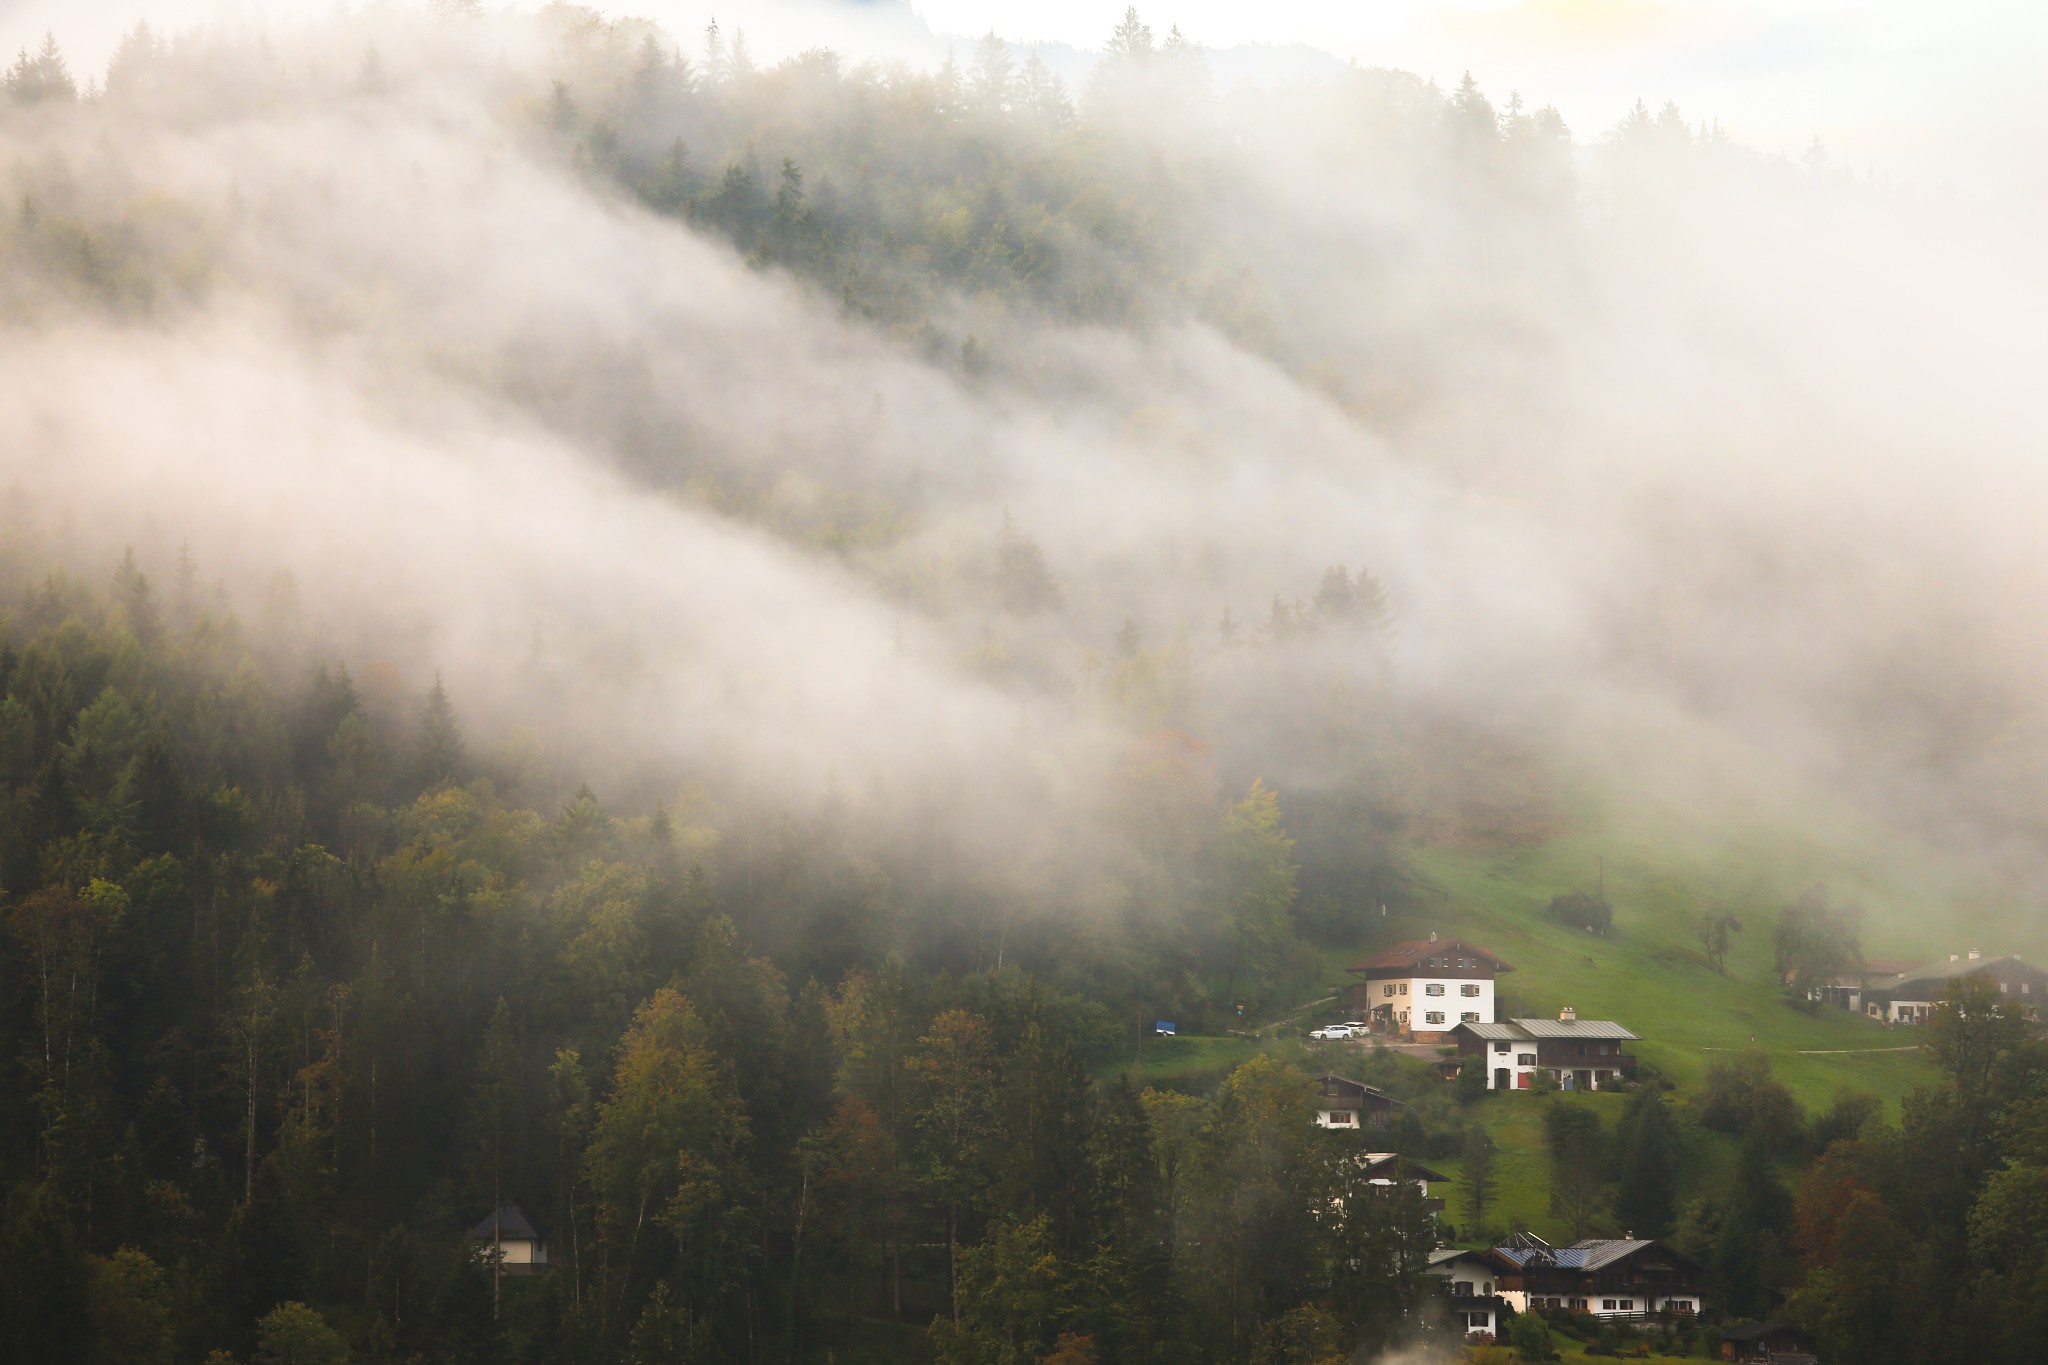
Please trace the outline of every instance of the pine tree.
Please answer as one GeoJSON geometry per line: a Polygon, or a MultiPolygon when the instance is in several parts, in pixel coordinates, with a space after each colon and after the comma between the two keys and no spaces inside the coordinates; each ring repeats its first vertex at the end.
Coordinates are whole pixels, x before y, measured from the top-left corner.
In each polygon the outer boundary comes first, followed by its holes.
{"type": "Polygon", "coordinates": [[[459,785],[466,779],[468,767],[464,740],[451,703],[438,673],[426,702],[417,744],[413,775],[416,784],[422,791],[430,791],[446,785],[459,785]]]}
{"type": "Polygon", "coordinates": [[[1467,1235],[1472,1236],[1483,1235],[1488,1227],[1487,1218],[1494,1190],[1495,1145],[1483,1127],[1475,1125],[1467,1131],[1462,1148],[1462,1171],[1466,1201],[1467,1235]]]}
{"type": "Polygon", "coordinates": [[[1668,1108],[1659,1090],[1647,1085],[1632,1095],[1618,1125],[1616,1136],[1616,1169],[1618,1188],[1615,1203],[1616,1215],[1633,1236],[1660,1238],[1670,1232],[1676,1197],[1677,1134],[1668,1108]]]}

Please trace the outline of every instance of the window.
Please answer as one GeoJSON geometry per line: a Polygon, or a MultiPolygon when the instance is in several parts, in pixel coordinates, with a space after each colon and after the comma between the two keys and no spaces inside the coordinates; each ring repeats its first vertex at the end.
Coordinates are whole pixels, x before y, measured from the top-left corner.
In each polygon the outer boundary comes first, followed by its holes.
{"type": "Polygon", "coordinates": [[[1680,1313],[1692,1313],[1694,1304],[1688,1299],[1674,1299],[1669,1302],[1669,1306],[1672,1311],[1680,1313]]]}
{"type": "Polygon", "coordinates": [[[1461,986],[1461,995],[1468,998],[1476,998],[1482,993],[1478,984],[1468,983],[1461,986]]]}
{"type": "Polygon", "coordinates": [[[1329,1123],[1334,1126],[1351,1126],[1355,1120],[1355,1115],[1349,1111],[1329,1111],[1329,1123]]]}
{"type": "Polygon", "coordinates": [[[1390,983],[1383,987],[1383,995],[1386,997],[1392,997],[1395,993],[1395,989],[1394,985],[1390,983]]]}
{"type": "Polygon", "coordinates": [[[1634,1304],[1632,1299],[1625,1299],[1618,1300],[1618,1306],[1620,1311],[1629,1312],[1634,1310],[1634,1304]]]}
{"type": "Polygon", "coordinates": [[[1506,1042],[1494,1042],[1493,1049],[1496,1053],[1505,1054],[1511,1050],[1511,1044],[1506,1042]]]}
{"type": "Polygon", "coordinates": [[[1480,1015],[1476,1012],[1466,1012],[1461,1015],[1461,1021],[1467,1023],[1475,1023],[1480,1022],[1480,1015]]]}
{"type": "Polygon", "coordinates": [[[1425,986],[1425,994],[1431,996],[1443,996],[1445,993],[1445,988],[1443,984],[1439,983],[1430,983],[1425,986]]]}
{"type": "Polygon", "coordinates": [[[1484,1282],[1482,1293],[1486,1295],[1492,1295],[1494,1287],[1492,1282],[1484,1282]]]}
{"type": "Polygon", "coordinates": [[[1469,1282],[1461,1281],[1454,1281],[1452,1287],[1453,1297],[1467,1297],[1472,1296],[1473,1285],[1469,1282]]]}
{"type": "Polygon", "coordinates": [[[1404,996],[1409,993],[1409,983],[1402,981],[1399,985],[1399,993],[1404,996]]]}
{"type": "Polygon", "coordinates": [[[1589,1305],[1587,1299],[1574,1297],[1569,1300],[1569,1306],[1573,1309],[1582,1311],[1586,1311],[1589,1305]]]}
{"type": "Polygon", "coordinates": [[[1439,1011],[1431,1011],[1426,1014],[1426,1022],[1432,1024],[1442,1024],[1444,1021],[1444,1013],[1439,1011]]]}
{"type": "Polygon", "coordinates": [[[1532,1067],[1537,1064],[1537,1058],[1536,1054],[1517,1054],[1517,1066],[1532,1067]]]}
{"type": "Polygon", "coordinates": [[[1602,1302],[1603,1311],[1614,1311],[1617,1305],[1616,1300],[1610,1299],[1604,1299],[1602,1302]]]}
{"type": "Polygon", "coordinates": [[[1490,1314],[1486,1312],[1473,1312],[1466,1315],[1468,1327],[1472,1330],[1487,1330],[1490,1325],[1490,1314]]]}

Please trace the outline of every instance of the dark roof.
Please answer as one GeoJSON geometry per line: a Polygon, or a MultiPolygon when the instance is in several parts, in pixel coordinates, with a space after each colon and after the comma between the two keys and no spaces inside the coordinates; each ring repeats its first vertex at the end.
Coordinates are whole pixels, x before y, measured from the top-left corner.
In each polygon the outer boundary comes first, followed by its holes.
{"type": "Polygon", "coordinates": [[[1872,979],[1869,986],[1872,991],[1892,992],[1911,984],[1945,982],[1950,979],[1973,975],[1998,965],[2010,964],[2038,971],[2013,954],[1994,958],[1983,957],[1973,960],[1966,958],[1950,961],[1938,961],[1907,969],[1892,975],[1872,979]]]}
{"type": "Polygon", "coordinates": [[[1391,1104],[1402,1104],[1403,1102],[1370,1085],[1332,1073],[1324,1073],[1314,1078],[1319,1082],[1325,1083],[1334,1081],[1353,1087],[1372,1097],[1383,1100],[1391,1104]]]}
{"type": "Polygon", "coordinates": [[[468,1234],[471,1240],[491,1241],[495,1238],[502,1241],[539,1241],[540,1237],[517,1205],[505,1204],[497,1211],[495,1234],[493,1217],[488,1215],[468,1234]]]}
{"type": "Polygon", "coordinates": [[[1384,969],[1412,967],[1430,957],[1464,954],[1476,956],[1492,966],[1496,972],[1509,972],[1516,969],[1485,949],[1458,939],[1434,941],[1424,940],[1406,941],[1345,969],[1353,973],[1384,969]]]}
{"type": "Polygon", "coordinates": [[[1402,1172],[1407,1178],[1430,1182],[1449,1181],[1450,1177],[1410,1159],[1403,1158],[1394,1153],[1364,1153],[1361,1158],[1368,1173],[1377,1173],[1397,1162],[1402,1172]]]}

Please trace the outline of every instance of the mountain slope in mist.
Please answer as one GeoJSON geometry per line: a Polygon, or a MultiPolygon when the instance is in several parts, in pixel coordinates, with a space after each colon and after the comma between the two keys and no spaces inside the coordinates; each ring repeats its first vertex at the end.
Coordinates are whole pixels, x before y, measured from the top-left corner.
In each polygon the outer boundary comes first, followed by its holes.
{"type": "MultiPolygon", "coordinates": [[[[1411,1341],[1433,1225],[1304,1123],[1309,1080],[1262,1056],[1195,1096],[1105,1077],[1157,1018],[1218,1032],[1302,1000],[1329,960],[1440,907],[1530,949],[1529,998],[1597,1008],[1608,969],[1701,982],[1709,1025],[1662,1027],[1676,1105],[1739,1083],[1741,1166],[1694,1163],[1658,1187],[1661,1089],[1556,1147],[1593,1175],[1579,1218],[1681,1237],[1731,1315],[1770,1312],[1783,1290],[1853,1359],[1864,1286],[1915,1310],[1912,1341],[2018,1360],[1998,1312],[2038,1268],[1955,1230],[2024,1224],[2044,1066],[2013,1011],[1965,998],[1879,1089],[1928,1082],[1898,1114],[1817,1101],[1836,1064],[1788,1061],[1797,1096],[1694,1055],[1776,1001],[1757,949],[1814,881],[1865,902],[1868,953],[1937,949],[1965,928],[2032,945],[2044,865],[2040,493],[2039,226],[1752,153],[1668,107],[1573,131],[1550,109],[1375,68],[1224,88],[1194,44],[1130,14],[1073,82],[993,38],[927,69],[812,50],[764,63],[726,26],[691,35],[576,6],[437,5],[127,35],[100,78],[70,71],[56,38],[15,63],[0,117],[0,764],[0,1175],[7,1359],[252,1358],[759,1359],[1337,1359],[1411,1341]],[[1619,933],[1573,963],[1567,930],[1515,926],[1610,855],[1619,933]],[[468,1230],[506,1201],[539,1223],[561,1258],[547,1275],[491,1276],[468,1230]],[[1746,920],[1729,985],[1689,955],[1688,923],[1718,902],[1746,920]],[[1849,1188],[1877,1233],[1793,1245],[1792,1176],[1826,1228],[1849,1188]],[[1863,1244],[1922,1248],[1925,1262],[1853,1263],[1863,1244]]],[[[1394,1139],[1419,1160],[1461,1152],[1476,1113],[1438,1081],[1394,1139]]],[[[1775,1046],[1861,1035],[1834,1019],[1760,1029],[1775,1046]]]]}

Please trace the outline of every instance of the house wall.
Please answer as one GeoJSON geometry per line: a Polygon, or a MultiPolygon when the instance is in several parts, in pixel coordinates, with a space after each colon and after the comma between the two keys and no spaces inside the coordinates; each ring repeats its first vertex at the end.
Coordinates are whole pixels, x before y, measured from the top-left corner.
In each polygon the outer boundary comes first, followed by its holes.
{"type": "Polygon", "coordinates": [[[545,1263],[545,1252],[537,1247],[536,1243],[526,1240],[505,1240],[500,1243],[503,1262],[506,1266],[545,1263]]]}
{"type": "Polygon", "coordinates": [[[1501,1296],[1518,1312],[1532,1311],[1531,1305],[1545,1311],[1580,1311],[1597,1318],[1651,1314],[1669,1311],[1682,1315],[1700,1313],[1704,1307],[1703,1295],[1693,1292],[1683,1291],[1675,1293],[1634,1289],[1602,1289],[1581,1287],[1548,1289],[1533,1293],[1527,1290],[1501,1290],[1501,1296]]]}
{"type": "Polygon", "coordinates": [[[1440,970],[1424,976],[1407,973],[1369,976],[1364,993],[1364,1017],[1371,1018],[1370,1010],[1389,1008],[1395,1025],[1422,1042],[1443,1041],[1460,1022],[1493,1022],[1495,1018],[1495,982],[1486,969],[1440,970]]]}
{"type": "Polygon", "coordinates": [[[1531,1040],[1516,1042],[1483,1041],[1488,1089],[1501,1089],[1499,1071],[1505,1069],[1510,1073],[1506,1079],[1508,1089],[1529,1089],[1533,1087],[1538,1055],[1536,1042],[1531,1040]]]}

